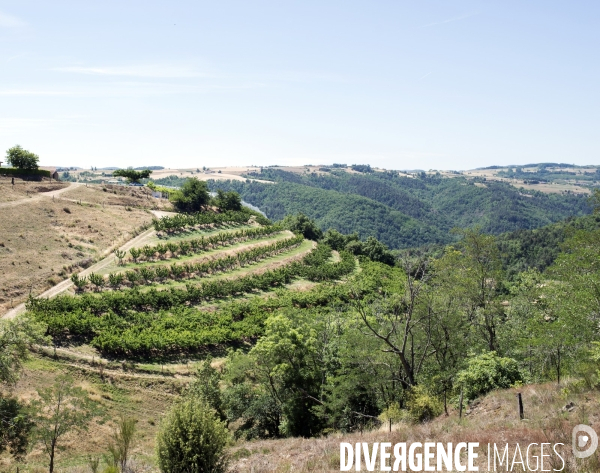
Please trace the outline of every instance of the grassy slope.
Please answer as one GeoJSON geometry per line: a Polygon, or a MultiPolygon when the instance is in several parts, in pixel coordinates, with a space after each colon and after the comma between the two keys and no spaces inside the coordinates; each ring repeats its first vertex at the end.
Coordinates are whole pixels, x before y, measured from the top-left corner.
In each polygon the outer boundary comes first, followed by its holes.
{"type": "Polygon", "coordinates": [[[118,243],[122,243],[130,239],[136,229],[151,222],[153,215],[142,209],[132,208],[128,210],[122,206],[111,206],[81,205],[59,199],[43,199],[12,207],[3,208],[0,226],[0,316],[10,309],[11,303],[15,305],[25,300],[30,290],[35,296],[67,277],[71,269],[90,265],[91,260],[99,259],[107,249],[118,243]]]}
{"type": "MultiPolygon", "coordinates": [[[[426,440],[447,443],[469,442],[509,444],[512,452],[517,442],[522,447],[535,442],[565,443],[565,456],[570,463],[571,471],[598,471],[600,464],[596,456],[576,466],[570,454],[571,430],[576,424],[585,423],[600,431],[600,392],[580,388],[568,380],[560,386],[550,383],[494,392],[478,401],[467,411],[463,420],[459,421],[457,411],[451,408],[449,417],[442,415],[430,423],[418,425],[403,423],[394,424],[390,433],[387,425],[369,432],[350,434],[333,434],[319,439],[303,439],[297,438],[274,440],[238,441],[229,448],[234,460],[230,471],[239,473],[284,472],[294,471],[299,473],[339,471],[339,442],[422,442],[426,440]],[[522,392],[526,420],[519,422],[516,400],[516,392],[522,392]],[[563,407],[571,401],[576,405],[570,412],[563,407]]],[[[150,371],[144,365],[131,365],[127,370],[114,364],[101,375],[97,366],[61,359],[57,360],[37,355],[26,364],[25,372],[13,392],[24,400],[35,396],[35,389],[48,385],[59,373],[68,372],[75,376],[78,385],[87,390],[92,398],[105,409],[109,418],[114,419],[122,414],[135,416],[140,440],[133,451],[138,465],[145,465],[154,471],[154,438],[159,420],[190,378],[186,375],[194,369],[194,365],[180,365],[177,377],[171,370],[161,374],[154,366],[150,371]]],[[[72,473],[88,471],[85,466],[87,454],[98,455],[106,451],[113,423],[91,425],[89,434],[65,436],[66,451],[58,453],[59,472],[72,473]]],[[[27,466],[19,471],[40,471],[47,460],[38,446],[27,456],[27,466]]],[[[5,455],[0,457],[0,471],[15,471],[9,458],[5,455]]],[[[485,471],[487,460],[485,446],[479,450],[481,471],[485,471]]]]}
{"type": "Polygon", "coordinates": [[[0,203],[11,202],[26,198],[37,194],[64,188],[68,184],[54,181],[52,182],[37,182],[33,181],[29,182],[16,179],[14,187],[11,183],[11,178],[0,177],[0,203]]]}
{"type": "MultiPolygon", "coordinates": [[[[591,426],[598,432],[600,428],[600,393],[596,391],[570,389],[550,383],[494,392],[483,398],[469,410],[461,422],[455,410],[451,410],[448,417],[443,415],[429,423],[418,425],[403,423],[393,425],[392,432],[388,432],[388,424],[370,432],[341,435],[334,434],[318,439],[290,439],[241,442],[232,448],[232,456],[237,459],[231,469],[239,473],[262,472],[282,473],[292,471],[296,473],[321,472],[340,472],[340,443],[375,442],[440,442],[445,443],[480,442],[480,471],[487,471],[487,444],[497,443],[500,449],[509,443],[511,460],[517,443],[524,452],[530,443],[563,443],[562,452],[571,472],[600,471],[600,460],[597,454],[586,460],[575,462],[570,453],[571,433],[574,426],[583,423],[591,426]],[[525,421],[519,421],[516,398],[516,392],[522,392],[525,416],[525,421]],[[571,411],[562,408],[569,402],[574,402],[575,408],[571,411]]],[[[547,457],[544,469],[561,468],[561,461],[555,456],[556,463],[551,466],[547,457]]],[[[518,464],[513,471],[522,471],[518,464]]],[[[536,462],[532,459],[532,469],[536,462]]]]}
{"type": "MultiPolygon", "coordinates": [[[[107,448],[114,425],[112,421],[122,415],[131,416],[137,419],[138,441],[133,453],[141,464],[153,464],[154,438],[159,420],[164,412],[168,408],[187,381],[187,377],[155,374],[151,375],[121,369],[105,369],[101,376],[99,369],[85,364],[53,359],[36,355],[26,365],[23,375],[12,392],[23,400],[29,400],[36,397],[36,389],[49,386],[59,374],[68,373],[74,377],[77,385],[86,390],[90,396],[105,412],[109,422],[94,422],[90,424],[88,433],[81,434],[71,433],[66,435],[62,444],[67,450],[58,452],[58,472],[85,472],[91,471],[86,466],[87,455],[99,456],[107,452],[107,448]]],[[[47,471],[47,457],[38,444],[27,457],[27,464],[19,470],[35,472],[47,471]]],[[[0,455],[0,471],[15,471],[14,462],[6,455],[0,455]]]]}

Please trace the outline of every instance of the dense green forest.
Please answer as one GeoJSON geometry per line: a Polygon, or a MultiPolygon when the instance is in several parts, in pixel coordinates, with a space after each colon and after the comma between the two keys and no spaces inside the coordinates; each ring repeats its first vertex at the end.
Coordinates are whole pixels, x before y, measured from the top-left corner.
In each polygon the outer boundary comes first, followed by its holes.
{"type": "MultiPolygon", "coordinates": [[[[522,229],[501,234],[496,237],[496,241],[503,270],[508,279],[512,280],[518,277],[520,273],[529,270],[543,272],[553,264],[561,252],[565,241],[580,230],[591,231],[600,229],[600,215],[588,215],[580,217],[570,217],[564,220],[536,229],[522,229]]],[[[430,258],[438,258],[442,256],[445,250],[445,246],[438,243],[394,252],[399,256],[411,253],[417,252],[430,258]]],[[[459,248],[462,244],[458,241],[453,244],[459,248]]]]}
{"type": "MultiPolygon", "coordinates": [[[[449,230],[456,227],[467,228],[478,226],[485,233],[496,234],[523,229],[538,228],[570,217],[588,214],[591,210],[586,197],[575,195],[544,194],[539,192],[519,190],[503,182],[477,182],[460,177],[452,178],[421,174],[418,178],[403,177],[394,172],[349,173],[337,170],[321,175],[307,173],[302,175],[280,170],[264,168],[261,174],[250,176],[274,181],[276,185],[247,181],[208,181],[212,191],[220,189],[238,191],[244,200],[260,208],[271,219],[278,220],[287,215],[301,212],[314,219],[322,230],[334,228],[345,234],[357,232],[362,239],[373,236],[393,249],[405,248],[435,243],[444,244],[456,240],[449,230]]],[[[170,186],[177,183],[174,179],[168,177],[170,186]]]]}

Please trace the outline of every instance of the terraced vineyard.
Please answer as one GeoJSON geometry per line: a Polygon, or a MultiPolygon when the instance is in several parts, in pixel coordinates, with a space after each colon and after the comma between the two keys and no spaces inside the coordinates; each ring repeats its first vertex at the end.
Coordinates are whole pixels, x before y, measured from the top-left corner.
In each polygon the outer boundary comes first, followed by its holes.
{"type": "Polygon", "coordinates": [[[29,299],[27,310],[46,325],[57,344],[89,344],[105,356],[148,358],[164,358],[201,352],[216,346],[225,346],[253,339],[261,334],[268,311],[258,309],[255,300],[265,301],[263,295],[276,289],[290,292],[289,285],[303,280],[313,282],[338,280],[356,269],[355,257],[348,253],[334,254],[328,246],[315,243],[269,222],[230,212],[229,219],[218,213],[215,218],[205,215],[168,218],[155,222],[155,232],[127,252],[116,250],[113,262],[86,277],[75,274],[71,277],[74,287],[69,292],[50,299],[29,299]]]}

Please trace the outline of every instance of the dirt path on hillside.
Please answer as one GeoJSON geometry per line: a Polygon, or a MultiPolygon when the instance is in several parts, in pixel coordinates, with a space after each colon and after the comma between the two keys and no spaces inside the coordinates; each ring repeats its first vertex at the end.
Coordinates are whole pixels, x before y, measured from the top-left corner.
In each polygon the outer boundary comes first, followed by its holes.
{"type": "Polygon", "coordinates": [[[45,198],[52,198],[60,195],[65,192],[83,184],[79,183],[70,183],[69,185],[63,188],[54,191],[38,193],[30,197],[25,197],[25,198],[2,203],[0,203],[0,208],[12,207],[33,202],[39,201],[45,198]]]}
{"type": "Polygon", "coordinates": [[[41,355],[61,361],[69,366],[83,370],[94,372],[102,377],[103,376],[158,380],[173,379],[188,379],[196,373],[188,367],[185,372],[181,368],[183,365],[179,363],[174,366],[169,363],[164,363],[165,370],[161,372],[157,372],[153,373],[139,370],[136,366],[135,362],[128,366],[123,363],[116,360],[108,360],[98,355],[90,355],[76,352],[63,348],[55,348],[40,346],[35,346],[33,351],[41,355]]]}
{"type": "MultiPolygon", "coordinates": [[[[126,252],[135,245],[139,244],[152,237],[155,233],[155,229],[148,229],[134,238],[128,241],[118,249],[126,252]]],[[[66,279],[39,295],[38,297],[51,298],[70,288],[73,284],[70,279],[66,279]]],[[[80,273],[79,274],[83,276],[86,276],[93,272],[96,272],[112,263],[114,258],[114,250],[109,255],[80,273]]],[[[25,304],[23,303],[8,311],[3,317],[5,319],[12,319],[25,311],[25,304]]]]}
{"type": "MultiPolygon", "coordinates": [[[[142,246],[145,241],[151,238],[157,233],[152,228],[145,231],[127,242],[119,248],[122,251],[128,252],[131,247],[138,246],[142,246]]],[[[96,273],[113,263],[115,258],[113,249],[110,254],[98,262],[94,264],[80,273],[81,276],[87,276],[91,273],[96,273]]],[[[40,298],[51,298],[69,289],[73,284],[70,279],[66,279],[39,295],[40,298]]],[[[13,319],[18,315],[24,313],[26,309],[25,303],[21,303],[6,313],[2,318],[7,319],[13,319]]],[[[160,218],[164,212],[156,211],[151,212],[160,218]]],[[[235,250],[224,250],[223,253],[230,254],[235,254],[235,250]]],[[[261,242],[254,245],[249,245],[252,247],[257,246],[261,246],[269,243],[261,242]]]]}

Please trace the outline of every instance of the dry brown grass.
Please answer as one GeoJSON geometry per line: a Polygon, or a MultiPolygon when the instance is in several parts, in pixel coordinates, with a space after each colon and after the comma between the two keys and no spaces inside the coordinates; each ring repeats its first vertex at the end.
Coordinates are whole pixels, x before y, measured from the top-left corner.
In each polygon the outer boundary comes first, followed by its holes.
{"type": "Polygon", "coordinates": [[[167,199],[157,199],[152,197],[151,190],[145,187],[131,187],[116,185],[95,185],[90,184],[75,187],[64,192],[61,197],[67,199],[107,206],[125,206],[161,210],[171,210],[173,207],[167,199]]]}
{"type": "MultiPolygon", "coordinates": [[[[600,465],[596,456],[577,464],[570,454],[571,431],[574,425],[581,423],[591,425],[596,431],[600,431],[600,392],[593,390],[578,391],[568,382],[560,386],[550,383],[494,392],[472,406],[461,421],[452,409],[448,417],[443,415],[431,422],[417,425],[401,423],[393,426],[392,432],[388,432],[387,425],[373,431],[349,434],[332,434],[323,438],[307,439],[297,438],[274,440],[239,441],[228,450],[233,460],[230,467],[230,473],[339,472],[339,443],[376,442],[420,442],[429,441],[447,443],[480,442],[479,461],[480,471],[487,471],[486,443],[509,444],[511,453],[517,443],[522,447],[532,443],[565,443],[561,452],[567,461],[568,472],[584,472],[599,471],[600,465]],[[524,400],[526,421],[518,420],[516,392],[521,392],[524,400]],[[564,406],[572,401],[576,404],[572,411],[565,410],[564,406]]],[[[50,384],[56,376],[68,370],[76,379],[76,383],[88,392],[91,398],[104,408],[109,419],[115,420],[121,415],[133,416],[138,422],[139,441],[134,451],[138,464],[146,471],[157,471],[153,461],[154,439],[160,418],[169,407],[189,378],[146,376],[124,370],[104,370],[102,378],[92,366],[76,366],[37,356],[28,363],[24,374],[13,392],[24,402],[36,397],[36,389],[50,384]]],[[[65,451],[59,454],[59,472],[72,473],[87,471],[84,466],[87,454],[98,455],[105,452],[114,423],[94,423],[86,435],[71,434],[65,438],[65,451]]],[[[27,468],[20,471],[38,471],[46,460],[41,449],[37,447],[27,456],[27,468]]],[[[0,457],[0,471],[15,471],[15,465],[6,454],[0,457]]],[[[560,461],[549,468],[561,467],[560,461]]]]}
{"type": "MultiPolygon", "coordinates": [[[[375,431],[342,435],[336,434],[317,439],[290,439],[241,442],[230,450],[235,459],[230,470],[237,473],[340,472],[340,443],[375,442],[408,443],[429,441],[455,444],[459,442],[478,442],[485,447],[479,449],[480,471],[487,471],[487,444],[509,444],[512,453],[517,443],[522,447],[532,443],[565,443],[564,451],[568,468],[563,471],[600,471],[598,457],[592,456],[589,460],[576,463],[570,452],[572,427],[580,423],[591,425],[596,431],[600,432],[600,392],[588,391],[577,394],[565,394],[564,385],[546,384],[528,386],[520,389],[524,400],[526,421],[519,421],[515,389],[492,393],[474,406],[460,422],[456,411],[451,411],[448,417],[444,415],[429,423],[417,425],[403,424],[394,425],[391,433],[387,426],[375,431]],[[575,409],[571,412],[562,409],[570,401],[575,402],[575,409]]],[[[551,468],[560,468],[561,464],[559,459],[551,468]]],[[[544,468],[549,468],[547,459],[544,468]]]]}
{"type": "MultiPolygon", "coordinates": [[[[501,177],[497,175],[498,172],[507,170],[509,168],[503,168],[499,169],[484,169],[463,171],[463,175],[467,177],[471,177],[486,178],[487,180],[505,182],[517,188],[523,188],[529,190],[534,190],[546,193],[563,193],[569,191],[576,194],[590,194],[591,192],[589,188],[577,184],[575,178],[573,182],[555,183],[533,184],[525,184],[523,180],[501,177]]],[[[532,168],[526,168],[526,170],[535,170],[532,168]]],[[[480,185],[476,183],[480,187],[485,186],[482,184],[480,185]]],[[[594,168],[590,170],[596,170],[594,168]]]]}
{"type": "Polygon", "coordinates": [[[57,190],[64,188],[68,184],[54,181],[51,182],[47,181],[38,182],[34,181],[25,181],[16,178],[14,187],[11,183],[11,179],[6,177],[0,177],[0,203],[14,201],[24,199],[37,194],[57,190]]]}
{"type": "MultiPolygon", "coordinates": [[[[89,396],[104,410],[106,417],[104,421],[94,422],[90,425],[88,431],[83,433],[70,433],[65,436],[62,444],[65,449],[58,452],[58,472],[91,471],[83,466],[86,462],[85,458],[89,455],[99,456],[107,451],[108,444],[115,425],[114,421],[122,415],[137,419],[137,441],[133,453],[139,464],[153,464],[154,440],[160,419],[182,389],[182,382],[176,378],[148,379],[124,375],[118,376],[105,372],[102,378],[89,370],[79,369],[43,358],[33,358],[27,365],[26,369],[12,393],[25,402],[37,397],[36,389],[49,386],[59,374],[69,372],[75,379],[75,384],[87,391],[89,396]]],[[[38,444],[27,456],[25,465],[21,464],[20,471],[42,471],[47,462],[47,457],[38,444]]],[[[0,455],[0,472],[16,472],[16,464],[7,454],[0,455]]]]}
{"type": "Polygon", "coordinates": [[[153,216],[145,210],[115,206],[105,206],[80,205],[59,199],[44,198],[14,206],[0,209],[2,217],[0,221],[0,316],[26,299],[30,291],[34,295],[38,294],[68,277],[70,273],[90,265],[92,261],[103,256],[106,250],[115,244],[123,242],[131,238],[135,230],[151,221],[153,216]]]}

